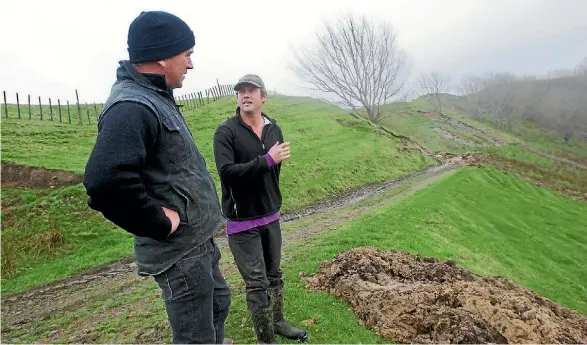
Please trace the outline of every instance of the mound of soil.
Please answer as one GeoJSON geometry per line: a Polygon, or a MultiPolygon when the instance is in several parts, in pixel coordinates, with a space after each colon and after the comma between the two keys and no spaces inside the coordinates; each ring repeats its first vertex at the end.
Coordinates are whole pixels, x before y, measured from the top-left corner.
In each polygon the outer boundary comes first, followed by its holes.
{"type": "Polygon", "coordinates": [[[456,266],[454,261],[446,261],[398,252],[381,252],[377,248],[365,247],[339,254],[335,260],[321,263],[319,273],[315,276],[306,278],[310,288],[331,293],[350,303],[355,313],[364,324],[386,339],[404,343],[587,343],[587,319],[574,311],[563,307],[501,277],[481,277],[456,266]]]}
{"type": "Polygon", "coordinates": [[[83,176],[67,171],[52,169],[48,169],[6,162],[1,162],[1,180],[2,186],[25,188],[31,189],[50,188],[73,185],[81,183],[83,180],[83,176]]]}

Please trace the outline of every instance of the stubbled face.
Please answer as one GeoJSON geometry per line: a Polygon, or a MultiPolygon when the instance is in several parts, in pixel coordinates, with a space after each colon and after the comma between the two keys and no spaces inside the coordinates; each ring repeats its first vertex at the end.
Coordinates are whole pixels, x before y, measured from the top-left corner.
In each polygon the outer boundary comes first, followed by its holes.
{"type": "Polygon", "coordinates": [[[163,74],[165,75],[167,84],[169,87],[173,89],[182,87],[185,75],[189,69],[193,69],[193,65],[191,60],[191,56],[193,52],[193,48],[188,50],[170,58],[163,61],[163,74]]]}
{"type": "Polygon", "coordinates": [[[265,102],[267,98],[267,94],[262,94],[261,89],[250,85],[243,85],[237,92],[237,102],[240,108],[243,112],[250,113],[254,113],[259,112],[262,106],[265,102]]]}

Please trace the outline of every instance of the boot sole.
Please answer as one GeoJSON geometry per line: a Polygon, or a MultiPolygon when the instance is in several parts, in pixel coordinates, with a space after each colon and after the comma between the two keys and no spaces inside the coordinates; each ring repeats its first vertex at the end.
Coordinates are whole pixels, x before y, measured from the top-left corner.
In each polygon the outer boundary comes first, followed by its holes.
{"type": "Polygon", "coordinates": [[[284,338],[291,340],[297,341],[302,343],[307,341],[308,339],[309,334],[306,332],[304,336],[300,338],[292,337],[287,337],[282,335],[278,333],[275,334],[278,335],[284,338]]]}

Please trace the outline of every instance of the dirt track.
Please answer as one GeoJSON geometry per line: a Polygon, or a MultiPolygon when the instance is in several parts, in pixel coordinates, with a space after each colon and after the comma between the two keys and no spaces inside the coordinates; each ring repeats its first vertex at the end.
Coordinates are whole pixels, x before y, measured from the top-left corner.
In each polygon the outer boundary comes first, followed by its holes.
{"type": "Polygon", "coordinates": [[[407,343],[587,343],[587,319],[574,311],[563,307],[501,277],[481,277],[456,266],[454,261],[445,261],[397,252],[382,252],[371,246],[339,254],[335,260],[321,263],[319,273],[314,277],[306,278],[311,288],[329,292],[349,302],[358,318],[379,335],[391,341],[407,343]]]}

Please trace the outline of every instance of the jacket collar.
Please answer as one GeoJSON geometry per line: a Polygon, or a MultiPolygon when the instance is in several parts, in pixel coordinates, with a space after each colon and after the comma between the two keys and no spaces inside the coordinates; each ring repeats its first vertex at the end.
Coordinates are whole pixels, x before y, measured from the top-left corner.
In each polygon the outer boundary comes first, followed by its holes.
{"type": "Polygon", "coordinates": [[[139,85],[157,92],[162,92],[166,93],[173,98],[173,90],[167,86],[165,76],[161,74],[147,73],[142,73],[138,72],[129,60],[123,60],[119,62],[119,66],[116,73],[117,80],[132,80],[138,83],[139,85]]]}
{"type": "MultiPolygon", "coordinates": [[[[240,114],[240,107],[238,106],[237,105],[235,113],[235,117],[241,124],[246,125],[240,114]]],[[[268,120],[270,125],[271,124],[276,124],[276,120],[270,117],[263,112],[261,114],[265,121],[265,124],[269,124],[267,122],[268,120]]]]}

